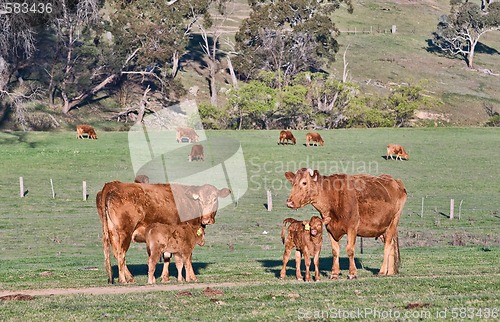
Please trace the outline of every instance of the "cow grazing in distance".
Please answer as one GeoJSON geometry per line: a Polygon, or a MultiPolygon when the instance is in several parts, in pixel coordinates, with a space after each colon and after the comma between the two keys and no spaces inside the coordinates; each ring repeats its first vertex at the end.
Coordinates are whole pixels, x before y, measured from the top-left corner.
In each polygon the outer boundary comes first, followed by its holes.
{"type": "Polygon", "coordinates": [[[310,142],[315,142],[316,147],[318,144],[318,143],[322,146],[324,145],[324,141],[318,132],[310,132],[306,134],[306,145],[309,146],[310,146],[310,142]]]}
{"type": "Polygon", "coordinates": [[[296,140],[291,131],[287,130],[282,130],[280,133],[279,140],[278,144],[285,144],[285,140],[288,145],[291,140],[293,145],[297,144],[296,143],[296,140]]]}
{"type": "Polygon", "coordinates": [[[192,162],[194,160],[199,160],[204,161],[204,149],[202,145],[201,144],[197,144],[192,146],[191,152],[188,157],[189,161],[190,162],[192,162]]]}
{"type": "Polygon", "coordinates": [[[171,255],[175,255],[175,262],[178,273],[178,282],[183,282],[182,269],[184,266],[186,273],[186,282],[197,281],[192,265],[192,253],[196,244],[203,246],[205,242],[204,237],[205,235],[203,226],[194,226],[190,223],[184,222],[177,225],[171,225],[155,223],[147,227],[145,236],[148,256],[148,284],[155,284],[155,279],[154,274],[157,262],[162,254],[166,260],[165,261],[161,278],[163,282],[169,282],[169,272],[168,267],[171,255]]]}
{"type": "Polygon", "coordinates": [[[97,136],[95,130],[92,126],[80,124],[81,125],[77,125],[76,129],[77,135],[77,139],[81,138],[81,139],[85,138],[83,136],[85,133],[89,139],[97,139],[97,136]]]}
{"type": "Polygon", "coordinates": [[[296,173],[286,172],[285,176],[292,185],[292,190],[287,200],[287,207],[294,209],[300,208],[310,204],[319,211],[323,219],[332,218],[326,226],[332,245],[333,260],[331,278],[336,279],[340,274],[339,257],[340,250],[339,241],[346,233],[348,238],[346,249],[349,260],[349,279],[356,278],[357,274],[354,257],[356,237],[384,237],[384,256],[379,275],[392,275],[398,273],[399,259],[398,225],[403,208],[407,198],[407,193],[403,182],[386,174],[375,176],[364,174],[351,175],[345,174],[335,174],[327,176],[321,176],[317,170],[301,168],[296,173]]]}
{"type": "Polygon", "coordinates": [[[387,151],[386,158],[388,161],[389,157],[393,160],[393,155],[396,154],[396,160],[399,158],[402,162],[402,157],[403,157],[407,160],[409,160],[408,154],[407,154],[402,146],[397,144],[388,144],[387,147],[387,151]]]}
{"type": "Polygon", "coordinates": [[[115,181],[106,183],[95,199],[103,230],[103,249],[106,269],[108,274],[108,282],[113,284],[113,278],[110,259],[110,244],[118,264],[119,283],[133,283],[134,279],[127,267],[125,256],[132,240],[139,242],[145,242],[146,227],[154,223],[173,224],[179,224],[183,222],[188,222],[194,226],[215,224],[215,217],[218,207],[218,198],[224,198],[230,195],[230,190],[226,188],[220,190],[213,186],[208,184],[200,186],[189,186],[177,184],[159,184],[125,183],[115,181]]]}
{"type": "Polygon", "coordinates": [[[328,217],[324,220],[317,216],[313,216],[310,220],[304,221],[299,221],[292,218],[288,218],[283,221],[281,236],[282,241],[285,246],[285,250],[283,256],[283,266],[280,273],[280,279],[284,279],[286,275],[286,268],[292,248],[296,249],[295,255],[296,267],[296,276],[297,280],[303,280],[300,267],[302,254],[303,255],[306,269],[305,281],[310,281],[310,266],[311,262],[310,257],[314,256],[315,274],[314,281],[320,281],[319,262],[319,257],[322,245],[323,225],[330,223],[330,217],[328,217]],[[287,224],[290,224],[288,228],[288,235],[285,242],[285,233],[287,224]]]}
{"type": "Polygon", "coordinates": [[[198,134],[196,133],[194,129],[186,127],[178,127],[176,130],[176,139],[178,143],[182,143],[182,138],[187,138],[189,143],[196,142],[198,142],[199,138],[198,134]]]}
{"type": "Polygon", "coordinates": [[[137,175],[134,180],[135,183],[144,183],[149,184],[149,177],[146,175],[137,175]]]}

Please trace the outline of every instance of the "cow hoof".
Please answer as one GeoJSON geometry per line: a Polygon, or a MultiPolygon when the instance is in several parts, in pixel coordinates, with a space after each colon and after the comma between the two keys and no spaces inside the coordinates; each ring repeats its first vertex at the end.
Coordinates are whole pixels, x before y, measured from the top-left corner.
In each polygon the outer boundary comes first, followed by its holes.
{"type": "Polygon", "coordinates": [[[339,277],[339,275],[337,274],[334,274],[330,275],[329,279],[333,280],[337,280],[339,277]]]}
{"type": "Polygon", "coordinates": [[[355,275],[349,274],[348,277],[349,280],[357,279],[357,275],[355,275]]]}

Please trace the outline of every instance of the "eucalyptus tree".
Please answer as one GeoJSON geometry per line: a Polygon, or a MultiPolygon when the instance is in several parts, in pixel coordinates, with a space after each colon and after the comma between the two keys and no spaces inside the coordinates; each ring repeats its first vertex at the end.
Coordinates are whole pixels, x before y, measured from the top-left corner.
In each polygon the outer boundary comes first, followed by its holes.
{"type": "Polygon", "coordinates": [[[278,87],[281,88],[287,85],[295,74],[303,71],[319,69],[323,66],[334,60],[339,45],[336,39],[339,33],[333,20],[333,12],[344,4],[351,13],[353,9],[351,0],[293,0],[289,1],[279,0],[251,0],[250,5],[252,10],[249,18],[245,19],[236,35],[237,50],[240,54],[235,61],[235,67],[241,78],[254,78],[262,70],[278,72],[278,87]]]}
{"type": "Polygon", "coordinates": [[[450,55],[462,57],[466,61],[468,68],[473,68],[475,51],[477,45],[482,35],[488,32],[500,30],[500,2],[488,1],[482,1],[481,6],[471,1],[463,0],[450,0],[451,10],[450,15],[444,15],[440,17],[437,29],[433,34],[433,44],[442,51],[450,55]]]}

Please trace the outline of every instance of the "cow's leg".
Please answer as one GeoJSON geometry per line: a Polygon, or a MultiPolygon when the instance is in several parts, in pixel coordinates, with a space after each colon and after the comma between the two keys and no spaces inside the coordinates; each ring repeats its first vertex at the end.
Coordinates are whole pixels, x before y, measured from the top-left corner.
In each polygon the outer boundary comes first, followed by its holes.
{"type": "Polygon", "coordinates": [[[357,271],[354,258],[355,248],[355,246],[357,234],[355,229],[352,229],[348,232],[347,236],[348,240],[347,241],[346,252],[348,256],[349,260],[349,273],[348,277],[349,279],[353,279],[357,278],[357,271]]]}
{"type": "Polygon", "coordinates": [[[394,244],[394,239],[397,234],[397,227],[399,220],[398,215],[391,223],[388,228],[385,235],[384,253],[384,257],[382,265],[378,275],[394,275],[396,270],[395,268],[396,262],[396,249],[397,245],[394,244]]]}
{"type": "MultiPolygon", "coordinates": [[[[175,263],[178,273],[177,279],[179,283],[183,282],[182,270],[184,265],[183,260],[183,259],[180,254],[177,253],[175,256],[175,263]]],[[[186,277],[187,279],[187,275],[186,273],[186,277]]]]}
{"type": "Polygon", "coordinates": [[[134,279],[132,275],[128,269],[126,265],[126,253],[130,245],[131,239],[132,234],[128,234],[127,232],[121,233],[117,233],[117,231],[113,229],[111,241],[112,241],[112,246],[114,250],[114,255],[116,259],[118,264],[119,276],[119,283],[125,284],[130,283],[135,283],[134,279]]]}
{"type": "Polygon", "coordinates": [[[186,271],[186,281],[189,282],[197,282],[197,279],[195,275],[194,270],[192,266],[192,253],[183,257],[184,266],[186,271]]]}
{"type": "Polygon", "coordinates": [[[155,250],[151,250],[151,253],[148,258],[148,284],[155,284],[156,282],[155,276],[154,276],[156,265],[160,256],[161,256],[160,252],[158,250],[154,249],[155,250]]]}
{"type": "Polygon", "coordinates": [[[320,279],[319,263],[319,259],[320,251],[317,251],[314,255],[315,274],[315,281],[319,281],[320,279]]]}
{"type": "Polygon", "coordinates": [[[298,250],[297,249],[295,253],[296,271],[296,279],[298,280],[302,280],[303,278],[301,272],[300,265],[301,267],[301,259],[302,255],[300,251],[298,250]]]}
{"type": "Polygon", "coordinates": [[[171,257],[172,255],[169,253],[165,253],[161,256],[163,256],[164,263],[162,272],[161,277],[161,281],[165,283],[169,282],[169,268],[171,257]]]}
{"type": "Polygon", "coordinates": [[[310,271],[311,260],[309,252],[306,247],[303,254],[304,255],[305,269],[306,267],[305,281],[308,282],[311,280],[310,271]]]}
{"type": "Polygon", "coordinates": [[[289,247],[288,242],[285,246],[285,250],[283,256],[283,265],[280,274],[280,279],[284,279],[286,275],[286,267],[289,260],[290,255],[292,247],[289,247]]]}
{"type": "Polygon", "coordinates": [[[328,235],[330,239],[332,248],[332,254],[333,258],[332,269],[330,277],[330,279],[338,279],[338,278],[340,274],[340,264],[339,260],[340,248],[339,242],[335,240],[331,234],[329,233],[328,235]]]}

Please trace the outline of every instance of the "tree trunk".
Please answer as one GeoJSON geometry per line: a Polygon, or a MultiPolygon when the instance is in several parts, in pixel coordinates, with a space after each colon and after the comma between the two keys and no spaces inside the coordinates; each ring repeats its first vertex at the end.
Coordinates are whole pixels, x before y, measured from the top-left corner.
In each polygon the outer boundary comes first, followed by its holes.
{"type": "Polygon", "coordinates": [[[173,54],[172,61],[172,71],[171,76],[173,80],[175,78],[179,68],[179,54],[176,50],[173,54]]]}
{"type": "Polygon", "coordinates": [[[237,78],[235,74],[234,67],[233,67],[231,59],[229,53],[227,56],[228,68],[230,72],[232,83],[235,88],[238,88],[238,83],[237,78]]]}
{"type": "Polygon", "coordinates": [[[65,89],[65,82],[63,82],[64,87],[62,90],[62,95],[64,103],[63,108],[63,113],[66,114],[84,101],[90,97],[94,95],[101,90],[106,86],[114,81],[118,76],[118,74],[114,74],[109,76],[100,83],[90,90],[85,93],[83,93],[71,100],[67,96],[65,89]]]}
{"type": "Polygon", "coordinates": [[[151,89],[149,85],[148,85],[143,94],[143,96],[140,102],[139,110],[138,115],[136,122],[136,125],[141,123],[143,119],[145,111],[146,105],[148,104],[147,99],[147,95],[150,91],[151,89]]]}
{"type": "Polygon", "coordinates": [[[210,58],[209,59],[209,69],[210,76],[209,74],[210,79],[209,80],[210,84],[211,100],[211,105],[218,107],[218,98],[216,82],[216,62],[210,58]]]}
{"type": "Polygon", "coordinates": [[[467,64],[470,69],[474,68],[473,60],[474,58],[475,47],[477,43],[478,42],[471,42],[470,44],[470,48],[469,52],[467,56],[467,64]]]}

